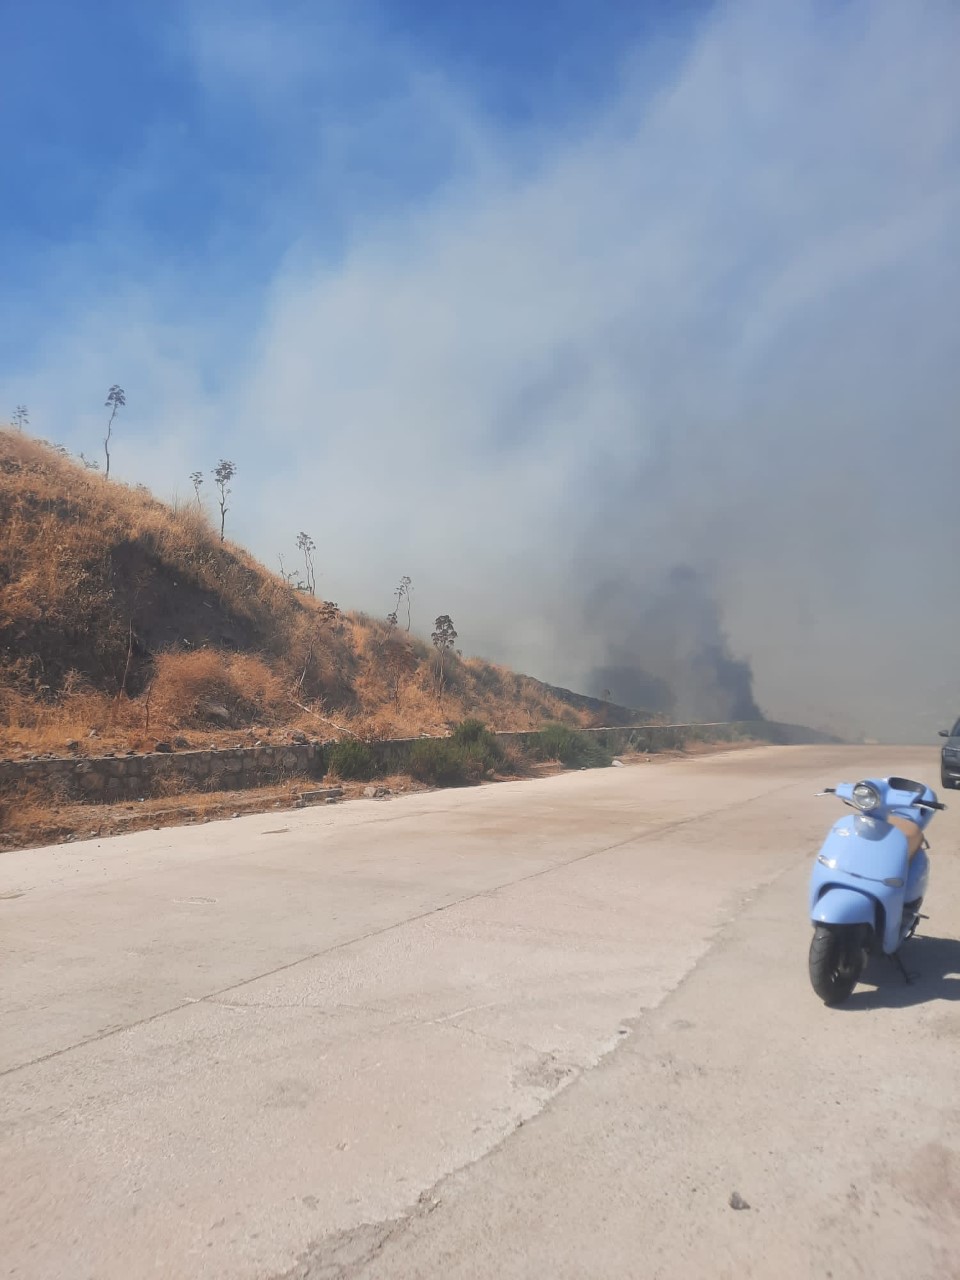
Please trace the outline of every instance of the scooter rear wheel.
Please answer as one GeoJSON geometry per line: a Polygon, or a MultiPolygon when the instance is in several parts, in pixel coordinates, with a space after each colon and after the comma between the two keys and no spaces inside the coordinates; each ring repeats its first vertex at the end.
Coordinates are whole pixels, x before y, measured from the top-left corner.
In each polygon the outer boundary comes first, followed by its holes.
{"type": "Polygon", "coordinates": [[[828,1005],[840,1004],[850,996],[862,974],[866,959],[860,926],[830,926],[818,924],[815,928],[809,955],[809,970],[811,983],[816,994],[828,1005]]]}

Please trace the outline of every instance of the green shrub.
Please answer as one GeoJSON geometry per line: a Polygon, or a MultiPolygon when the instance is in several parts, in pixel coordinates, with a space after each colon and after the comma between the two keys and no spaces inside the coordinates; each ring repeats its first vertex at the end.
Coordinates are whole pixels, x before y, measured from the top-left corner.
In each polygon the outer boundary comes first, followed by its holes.
{"type": "Polygon", "coordinates": [[[486,771],[491,772],[508,767],[508,757],[499,739],[478,719],[468,718],[455,728],[452,738],[454,744],[462,748],[466,755],[486,771]]]}
{"type": "Polygon", "coordinates": [[[378,773],[377,763],[373,753],[367,745],[362,742],[354,740],[341,740],[332,746],[327,753],[327,769],[343,780],[369,781],[378,773]]]}
{"type": "Polygon", "coordinates": [[[610,764],[612,757],[608,749],[591,736],[561,724],[548,724],[530,742],[530,750],[538,759],[558,761],[569,767],[602,767],[610,764]]]}
{"type": "Polygon", "coordinates": [[[479,718],[467,718],[457,725],[452,734],[453,741],[461,745],[470,745],[489,740],[496,743],[494,736],[479,718]]]}
{"type": "Polygon", "coordinates": [[[415,743],[410,752],[409,765],[412,776],[420,781],[441,787],[466,785],[479,782],[495,773],[515,773],[515,764],[497,738],[477,719],[468,719],[459,724],[449,739],[425,739],[415,743]]]}
{"type": "Polygon", "coordinates": [[[470,780],[467,753],[463,747],[450,740],[425,739],[415,743],[410,752],[410,772],[415,779],[428,784],[442,787],[466,785],[470,780]]]}
{"type": "Polygon", "coordinates": [[[515,761],[498,737],[486,728],[481,720],[469,717],[456,727],[453,733],[453,742],[464,750],[468,758],[483,776],[495,773],[516,773],[515,761]]]}

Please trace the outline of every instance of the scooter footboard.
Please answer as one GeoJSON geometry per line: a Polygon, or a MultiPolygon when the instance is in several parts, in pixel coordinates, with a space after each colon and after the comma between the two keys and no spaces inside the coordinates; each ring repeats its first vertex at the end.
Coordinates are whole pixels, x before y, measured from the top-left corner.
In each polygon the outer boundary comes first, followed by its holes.
{"type": "Polygon", "coordinates": [[[852,925],[861,924],[876,927],[876,903],[874,898],[856,890],[836,885],[830,885],[822,892],[813,905],[811,915],[812,922],[839,925],[852,925]]]}

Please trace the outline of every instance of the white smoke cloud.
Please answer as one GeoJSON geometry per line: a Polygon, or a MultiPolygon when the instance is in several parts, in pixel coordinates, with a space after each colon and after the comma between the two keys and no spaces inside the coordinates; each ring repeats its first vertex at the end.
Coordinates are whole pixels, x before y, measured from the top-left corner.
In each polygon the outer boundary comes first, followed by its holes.
{"type": "MultiPolygon", "coordinates": [[[[334,115],[307,137],[297,114],[297,231],[274,271],[258,313],[196,314],[188,281],[155,265],[132,293],[93,309],[80,293],[33,369],[2,381],[10,404],[28,398],[45,433],[84,448],[98,420],[75,415],[90,386],[123,382],[129,396],[114,465],[162,490],[186,490],[189,471],[226,455],[238,462],[234,530],[269,562],[305,527],[317,540],[324,595],[385,613],[398,575],[412,574],[421,623],[451,612],[466,648],[575,685],[613,652],[648,660],[637,601],[656,593],[674,566],[690,565],[713,586],[733,652],[752,660],[758,700],[769,715],[893,737],[927,735],[960,704],[953,640],[960,620],[955,563],[957,446],[960,85],[954,72],[960,17],[952,4],[742,2],[718,6],[665,78],[652,82],[648,60],[626,55],[617,99],[579,131],[512,145],[439,72],[379,44],[368,26],[350,35],[367,68],[383,68],[417,176],[402,200],[374,209],[349,160],[384,138],[402,154],[403,140],[372,111],[353,129],[334,115]],[[337,203],[340,231],[335,250],[317,234],[309,212],[313,196],[337,203]],[[596,613],[597,584],[612,603],[596,613]]],[[[256,39],[223,11],[200,11],[190,48],[211,97],[246,95],[278,130],[309,102],[342,102],[343,84],[292,30],[256,9],[256,39]],[[272,63],[289,44],[298,50],[291,82],[272,63]]],[[[284,221],[262,191],[264,222],[284,221]]]]}

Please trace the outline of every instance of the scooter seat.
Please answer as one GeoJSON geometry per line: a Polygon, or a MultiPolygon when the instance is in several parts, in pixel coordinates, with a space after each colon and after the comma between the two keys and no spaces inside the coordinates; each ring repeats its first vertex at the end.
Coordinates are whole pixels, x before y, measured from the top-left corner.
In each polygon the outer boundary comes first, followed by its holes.
{"type": "Polygon", "coordinates": [[[907,839],[908,845],[908,857],[912,858],[921,847],[923,842],[923,830],[918,824],[904,817],[895,814],[888,817],[887,822],[901,831],[907,839]]]}

